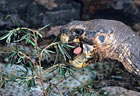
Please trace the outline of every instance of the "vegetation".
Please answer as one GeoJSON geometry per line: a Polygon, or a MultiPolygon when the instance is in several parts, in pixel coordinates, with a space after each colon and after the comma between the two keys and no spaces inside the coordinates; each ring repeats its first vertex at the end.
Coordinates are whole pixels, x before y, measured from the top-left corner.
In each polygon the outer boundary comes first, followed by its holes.
{"type": "MultiPolygon", "coordinates": [[[[53,85],[53,87],[51,86],[49,88],[45,88],[44,84],[43,75],[51,69],[52,69],[51,73],[52,72],[56,70],[60,71],[58,73],[64,77],[65,80],[66,78],[66,73],[67,73],[75,79],[74,74],[73,75],[74,70],[73,68],[65,64],[57,62],[59,56],[62,56],[65,62],[68,59],[66,58],[70,59],[71,57],[67,51],[67,49],[72,48],[74,48],[75,47],[67,44],[63,44],[63,43],[59,41],[57,42],[53,42],[45,47],[44,48],[40,48],[38,42],[39,38],[42,38],[42,35],[40,33],[41,30],[48,26],[47,24],[45,27],[35,30],[29,28],[25,28],[19,27],[15,20],[13,18],[13,21],[17,24],[18,28],[7,31],[0,31],[5,33],[4,34],[1,38],[0,36],[0,40],[5,40],[8,45],[12,43],[16,44],[10,52],[8,52],[8,64],[12,65],[17,64],[23,66],[25,70],[22,69],[18,70],[13,70],[16,71],[10,74],[5,72],[1,73],[0,74],[0,88],[6,87],[9,81],[12,82],[16,82],[16,83],[24,85],[27,90],[29,90],[36,85],[37,85],[35,81],[38,80],[40,81],[40,86],[45,96],[49,96],[49,94],[52,90],[51,89],[57,88],[57,85],[55,85],[48,81],[46,82],[49,83],[51,85],[53,85]],[[52,54],[56,54],[55,57],[54,64],[49,64],[47,68],[47,69],[44,70],[42,66],[42,62],[41,62],[43,58],[47,58],[51,57],[52,54]],[[29,55],[25,50],[20,49],[20,46],[22,42],[22,46],[24,46],[31,45],[34,51],[35,52],[29,55]],[[49,48],[52,48],[56,50],[52,50],[49,48]],[[34,61],[34,57],[36,57],[35,59],[34,61]]],[[[90,91],[92,87],[90,84],[86,85],[85,85],[81,83],[82,86],[75,89],[75,92],[77,92],[84,95],[87,94],[89,95],[87,96],[97,96],[96,92],[93,90],[92,92],[90,91]]],[[[60,92],[59,92],[60,94],[62,93],[60,92]]]]}

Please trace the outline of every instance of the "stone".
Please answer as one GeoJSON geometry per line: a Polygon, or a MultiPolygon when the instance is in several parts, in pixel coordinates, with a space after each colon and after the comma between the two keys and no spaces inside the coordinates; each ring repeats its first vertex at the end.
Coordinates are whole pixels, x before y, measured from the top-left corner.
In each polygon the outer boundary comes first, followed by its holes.
{"type": "Polygon", "coordinates": [[[41,1],[33,0],[0,0],[0,28],[2,29],[6,28],[17,27],[16,23],[11,20],[10,16],[15,19],[19,26],[29,27],[36,28],[42,27],[48,24],[50,24],[50,26],[61,25],[65,24],[72,20],[76,20],[80,19],[81,5],[78,3],[73,1],[71,2],[67,2],[71,0],[52,0],[54,1],[46,0],[48,1],[40,0],[41,1]],[[9,18],[5,18],[8,17],[9,15],[9,18]]]}
{"type": "Polygon", "coordinates": [[[140,96],[140,92],[132,91],[133,90],[128,90],[124,88],[115,86],[110,86],[106,87],[103,87],[101,90],[105,91],[104,94],[109,94],[106,96],[140,96]]]}

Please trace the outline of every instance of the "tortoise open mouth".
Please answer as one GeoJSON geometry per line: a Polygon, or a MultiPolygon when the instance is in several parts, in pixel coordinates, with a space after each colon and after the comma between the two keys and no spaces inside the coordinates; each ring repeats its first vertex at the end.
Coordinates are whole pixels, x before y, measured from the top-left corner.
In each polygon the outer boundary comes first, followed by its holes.
{"type": "Polygon", "coordinates": [[[73,53],[76,55],[81,54],[83,51],[83,47],[81,42],[76,42],[78,43],[71,43],[74,44],[75,48],[73,49],[73,53]]]}
{"type": "Polygon", "coordinates": [[[76,56],[81,54],[85,54],[87,58],[88,58],[91,53],[92,50],[93,52],[93,46],[88,44],[85,42],[83,42],[83,40],[79,38],[76,38],[71,41],[69,41],[69,36],[64,35],[60,34],[62,35],[60,38],[62,42],[70,45],[75,46],[72,50],[71,48],[71,51],[70,51],[73,56],[72,55],[72,59],[76,56]]]}
{"type": "Polygon", "coordinates": [[[82,51],[82,47],[80,46],[78,47],[76,47],[73,51],[73,53],[77,55],[81,53],[82,51]]]}
{"type": "Polygon", "coordinates": [[[82,68],[88,65],[87,62],[88,62],[91,57],[92,59],[91,55],[92,57],[93,46],[88,44],[85,42],[83,42],[82,38],[78,38],[78,37],[71,40],[69,35],[63,34],[60,35],[60,40],[64,43],[75,46],[72,50],[71,48],[69,52],[71,56],[72,57],[70,61],[69,59],[69,63],[75,67],[78,68],[82,68]]]}
{"type": "MultiPolygon", "coordinates": [[[[78,59],[78,55],[80,58],[80,55],[84,55],[81,57],[84,57],[86,60],[91,59],[91,55],[92,57],[91,53],[93,50],[93,46],[87,44],[80,41],[80,42],[67,43],[70,45],[74,46],[75,47],[70,50],[71,57],[72,55],[72,60],[76,59],[77,57],[78,59]]],[[[81,58],[81,60],[82,60],[82,59],[81,58]]],[[[84,62],[84,59],[83,60],[84,62]]]]}
{"type": "Polygon", "coordinates": [[[82,54],[83,52],[83,47],[81,42],[75,42],[77,43],[73,42],[74,43],[65,43],[75,47],[71,48],[70,47],[70,51],[67,51],[71,54],[72,60],[78,55],[82,54]]]}

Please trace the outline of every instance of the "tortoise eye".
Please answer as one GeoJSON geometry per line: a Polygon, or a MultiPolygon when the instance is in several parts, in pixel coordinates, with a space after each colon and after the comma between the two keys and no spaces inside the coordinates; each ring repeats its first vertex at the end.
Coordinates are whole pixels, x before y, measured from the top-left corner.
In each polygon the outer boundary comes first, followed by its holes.
{"type": "Polygon", "coordinates": [[[104,36],[99,36],[99,40],[101,41],[102,44],[104,42],[105,38],[104,36]]]}
{"type": "Polygon", "coordinates": [[[82,35],[84,31],[83,29],[74,29],[73,31],[73,35],[76,36],[82,35]]]}

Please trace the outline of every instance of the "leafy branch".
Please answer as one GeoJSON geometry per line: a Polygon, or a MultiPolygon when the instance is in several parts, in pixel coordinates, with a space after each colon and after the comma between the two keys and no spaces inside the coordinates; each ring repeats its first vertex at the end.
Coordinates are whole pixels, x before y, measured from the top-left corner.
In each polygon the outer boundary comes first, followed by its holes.
{"type": "MultiPolygon", "coordinates": [[[[50,56],[50,54],[54,54],[55,52],[51,50],[49,50],[50,47],[54,47],[57,51],[58,49],[62,55],[65,61],[67,57],[68,58],[71,58],[69,54],[67,53],[66,48],[70,46],[65,45],[60,42],[54,42],[48,45],[44,48],[42,49],[38,46],[38,42],[37,42],[39,38],[42,38],[42,35],[38,32],[42,29],[36,30],[35,30],[28,28],[24,28],[18,27],[18,28],[8,31],[3,31],[6,32],[1,38],[0,36],[0,40],[6,40],[6,42],[7,44],[14,43],[16,44],[15,48],[8,54],[9,64],[11,64],[11,66],[14,64],[19,64],[23,66],[26,70],[26,71],[21,69],[20,72],[24,73],[20,76],[17,74],[10,74],[8,77],[6,74],[2,74],[1,78],[1,83],[0,87],[1,87],[7,83],[9,81],[14,81],[18,79],[19,81],[20,79],[20,84],[25,84],[25,86],[29,89],[34,86],[36,85],[35,82],[36,79],[40,79],[40,85],[45,95],[46,96],[48,95],[46,90],[44,86],[43,76],[45,72],[43,72],[42,67],[42,66],[41,62],[43,57],[45,56],[46,58],[50,56]],[[33,59],[32,57],[28,55],[22,50],[20,50],[19,46],[21,42],[25,43],[25,45],[28,44],[32,45],[36,51],[35,55],[38,57],[37,61],[33,61],[33,59]],[[28,74],[28,68],[25,66],[28,64],[32,72],[30,73],[32,74],[28,74]],[[38,67],[39,65],[39,69],[38,71],[38,67]],[[12,79],[8,79],[11,78],[12,76],[12,79]]],[[[65,73],[68,71],[69,73],[73,73],[71,72],[73,71],[68,68],[63,66],[63,67],[59,64],[56,64],[46,70],[48,70],[52,68],[59,68],[59,72],[65,77],[65,73]]],[[[70,47],[72,47],[71,45],[70,47]]],[[[18,71],[19,73],[19,70],[18,71]]]]}

